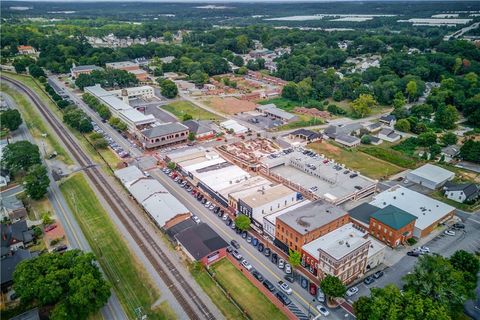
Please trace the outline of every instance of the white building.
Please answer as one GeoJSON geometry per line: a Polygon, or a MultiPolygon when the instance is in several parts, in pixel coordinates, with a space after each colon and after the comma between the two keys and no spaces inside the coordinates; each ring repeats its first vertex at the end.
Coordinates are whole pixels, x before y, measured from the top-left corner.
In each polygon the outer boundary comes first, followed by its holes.
{"type": "Polygon", "coordinates": [[[480,187],[473,183],[466,183],[468,184],[452,185],[444,188],[445,192],[445,196],[449,199],[460,203],[464,203],[466,201],[474,201],[480,197],[480,187]]]}
{"type": "Polygon", "coordinates": [[[384,128],[379,132],[378,137],[379,138],[385,141],[391,142],[395,142],[401,139],[401,136],[394,131],[393,129],[388,128],[384,128]]]}
{"type": "Polygon", "coordinates": [[[139,87],[134,87],[126,88],[118,90],[113,90],[109,92],[113,94],[114,94],[124,102],[128,104],[130,100],[135,99],[141,98],[144,99],[151,99],[155,97],[154,92],[154,88],[150,86],[141,86],[139,87]]]}
{"type": "Polygon", "coordinates": [[[228,120],[221,123],[220,124],[221,127],[228,131],[232,129],[235,134],[239,134],[246,133],[248,130],[248,128],[239,124],[237,121],[233,120],[228,120]]]}
{"type": "Polygon", "coordinates": [[[153,115],[146,115],[133,108],[123,101],[116,96],[115,94],[104,89],[98,84],[97,85],[84,88],[84,91],[94,96],[107,106],[114,117],[117,117],[127,124],[128,129],[131,133],[135,133],[139,130],[145,129],[147,127],[154,124],[157,121],[153,115]]]}
{"type": "Polygon", "coordinates": [[[297,209],[310,203],[312,202],[308,200],[304,200],[302,201],[297,203],[282,210],[276,212],[272,214],[267,215],[263,217],[263,232],[267,235],[273,240],[275,239],[276,219],[278,217],[288,212],[297,209]]]}
{"type": "Polygon", "coordinates": [[[410,172],[405,177],[412,182],[416,183],[430,189],[434,190],[439,188],[449,181],[453,179],[455,175],[455,173],[434,165],[429,164],[425,164],[425,165],[414,170],[410,172]]]}
{"type": "Polygon", "coordinates": [[[397,185],[387,190],[376,195],[370,204],[377,207],[382,208],[392,205],[417,217],[414,229],[414,236],[418,238],[424,237],[432,232],[436,226],[448,220],[453,216],[455,208],[444,203],[399,185],[397,185]]]}

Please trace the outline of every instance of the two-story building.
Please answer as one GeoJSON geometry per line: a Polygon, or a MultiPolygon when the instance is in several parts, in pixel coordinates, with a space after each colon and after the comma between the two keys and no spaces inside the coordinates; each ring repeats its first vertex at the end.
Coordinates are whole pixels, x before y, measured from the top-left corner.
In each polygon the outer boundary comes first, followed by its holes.
{"type": "Polygon", "coordinates": [[[370,216],[369,233],[373,236],[385,243],[391,247],[396,247],[401,244],[404,244],[409,238],[413,237],[414,228],[417,217],[392,205],[389,205],[375,212],[370,216]]]}
{"type": "Polygon", "coordinates": [[[141,131],[139,139],[145,149],[149,149],[161,147],[164,147],[187,142],[189,131],[188,127],[180,123],[172,122],[174,123],[166,123],[160,124],[148,129],[141,131]]]}

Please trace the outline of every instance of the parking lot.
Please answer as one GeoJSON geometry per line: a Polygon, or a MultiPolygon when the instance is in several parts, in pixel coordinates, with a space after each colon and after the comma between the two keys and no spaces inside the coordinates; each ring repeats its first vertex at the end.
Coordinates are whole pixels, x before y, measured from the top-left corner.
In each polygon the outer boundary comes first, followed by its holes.
{"type": "MultiPolygon", "coordinates": [[[[109,147],[121,158],[126,158],[130,156],[129,152],[124,150],[124,149],[117,144],[104,130],[100,128],[96,122],[92,121],[93,130],[94,132],[102,134],[104,138],[107,142],[109,147]]],[[[134,141],[129,141],[130,145],[135,148],[135,144],[132,142],[134,141]]]]}

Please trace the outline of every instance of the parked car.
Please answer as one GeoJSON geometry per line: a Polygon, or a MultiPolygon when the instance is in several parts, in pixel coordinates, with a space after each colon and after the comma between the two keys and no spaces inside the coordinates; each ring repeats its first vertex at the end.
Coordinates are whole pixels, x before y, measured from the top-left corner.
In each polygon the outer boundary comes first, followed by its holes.
{"type": "Polygon", "coordinates": [[[358,176],[359,175],[355,173],[353,174],[352,174],[348,177],[353,178],[354,178],[358,176]]]}
{"type": "Polygon", "coordinates": [[[284,277],[284,279],[290,282],[291,283],[295,282],[294,281],[294,278],[292,274],[286,274],[284,277]]]}
{"type": "Polygon", "coordinates": [[[285,267],[284,269],[287,274],[290,274],[292,272],[291,267],[291,265],[287,263],[286,265],[285,263],[285,267]]]}
{"type": "Polygon", "coordinates": [[[453,226],[454,228],[459,229],[465,229],[465,225],[461,223],[454,223],[453,226]]]}
{"type": "Polygon", "coordinates": [[[279,282],[278,280],[278,284],[281,290],[288,295],[292,294],[292,290],[287,283],[286,283],[281,280],[279,282]]]}
{"type": "Polygon", "coordinates": [[[244,259],[243,261],[242,259],[241,265],[247,269],[249,271],[253,269],[253,267],[248,261],[244,259]]]}
{"type": "Polygon", "coordinates": [[[203,198],[201,202],[204,206],[207,202],[208,202],[206,198],[203,198]]]}
{"type": "Polygon", "coordinates": [[[285,265],[285,262],[281,257],[278,261],[278,268],[283,269],[285,265]]]}
{"type": "Polygon", "coordinates": [[[267,248],[264,250],[264,255],[267,257],[269,257],[271,253],[271,249],[267,248]]]}
{"type": "Polygon", "coordinates": [[[212,202],[208,201],[203,205],[207,208],[212,204],[210,203],[212,202]]]}
{"type": "Polygon", "coordinates": [[[236,227],[235,223],[233,221],[232,224],[230,226],[231,229],[235,229],[236,227]]]}
{"type": "Polygon", "coordinates": [[[233,250],[232,255],[235,259],[240,260],[243,258],[241,254],[236,250],[233,250]]]}
{"type": "Polygon", "coordinates": [[[212,204],[208,207],[208,209],[213,210],[215,206],[212,204]]]}
{"type": "Polygon", "coordinates": [[[375,281],[373,277],[372,276],[368,276],[368,277],[363,280],[365,281],[363,281],[365,285],[369,285],[373,283],[375,281]]]}
{"type": "Polygon", "coordinates": [[[264,278],[258,271],[254,270],[252,273],[252,274],[258,281],[263,282],[264,278]]]}
{"type": "Polygon", "coordinates": [[[227,226],[230,226],[232,224],[232,220],[229,218],[227,218],[227,220],[225,222],[227,226]]]}
{"type": "Polygon", "coordinates": [[[430,253],[430,251],[429,247],[423,246],[422,246],[417,249],[423,253],[430,253]]]}
{"type": "Polygon", "coordinates": [[[201,221],[198,216],[194,215],[193,214],[192,218],[198,225],[201,221]]]}
{"type": "Polygon", "coordinates": [[[358,288],[354,286],[354,287],[349,288],[346,293],[347,296],[349,297],[355,295],[357,292],[358,294],[359,289],[358,288]]]}
{"type": "Polygon", "coordinates": [[[319,288],[317,290],[317,300],[320,302],[325,302],[325,295],[323,291],[319,288]]]}
{"type": "Polygon", "coordinates": [[[247,233],[246,231],[243,231],[241,235],[242,237],[242,238],[246,239],[248,234],[247,233]]]}
{"type": "Polygon", "coordinates": [[[418,257],[420,256],[420,253],[416,251],[411,251],[407,252],[408,257],[409,256],[418,257]]]}
{"type": "Polygon", "coordinates": [[[326,317],[330,314],[328,310],[324,306],[320,304],[321,305],[317,305],[316,308],[319,312],[320,313],[324,316],[326,317]]]}
{"type": "Polygon", "coordinates": [[[230,243],[231,245],[237,249],[241,248],[240,247],[240,244],[235,240],[231,240],[230,243]]]}
{"type": "Polygon", "coordinates": [[[232,246],[228,246],[226,249],[227,253],[231,253],[233,251],[233,247],[232,246]]]}
{"type": "Polygon", "coordinates": [[[220,208],[221,207],[217,206],[213,209],[213,212],[217,214],[220,210],[220,208]]]}
{"type": "Polygon", "coordinates": [[[58,227],[57,226],[56,224],[51,224],[47,226],[44,228],[45,233],[46,232],[48,232],[58,227]]]}
{"type": "Polygon", "coordinates": [[[271,258],[272,263],[277,264],[278,262],[278,255],[276,253],[272,253],[271,258]]]}
{"type": "Polygon", "coordinates": [[[264,248],[264,245],[261,243],[259,243],[257,247],[257,249],[259,252],[263,252],[264,248]]]}
{"type": "Polygon", "coordinates": [[[66,250],[67,250],[68,246],[67,248],[67,245],[60,245],[56,247],[52,250],[55,252],[62,252],[66,250]]]}
{"type": "Polygon", "coordinates": [[[226,221],[228,219],[228,215],[226,214],[224,214],[222,218],[223,221],[226,221]]]}
{"type": "Polygon", "coordinates": [[[274,286],[269,280],[265,279],[263,282],[263,284],[270,292],[274,292],[275,291],[275,287],[274,286]]]}
{"type": "Polygon", "coordinates": [[[253,238],[252,243],[253,246],[257,246],[259,242],[257,238],[253,238]]]}
{"type": "Polygon", "coordinates": [[[246,239],[247,243],[251,243],[252,239],[252,237],[248,235],[246,239]]]}
{"type": "Polygon", "coordinates": [[[287,306],[292,303],[291,302],[290,300],[287,296],[287,295],[280,291],[279,290],[276,294],[276,296],[282,303],[283,304],[287,306]]]}
{"type": "Polygon", "coordinates": [[[445,229],[444,234],[451,236],[455,236],[456,232],[455,234],[455,231],[451,230],[446,230],[445,229]]]}
{"type": "Polygon", "coordinates": [[[377,279],[381,278],[384,274],[384,272],[382,271],[378,271],[374,273],[373,276],[376,280],[377,279]]]}

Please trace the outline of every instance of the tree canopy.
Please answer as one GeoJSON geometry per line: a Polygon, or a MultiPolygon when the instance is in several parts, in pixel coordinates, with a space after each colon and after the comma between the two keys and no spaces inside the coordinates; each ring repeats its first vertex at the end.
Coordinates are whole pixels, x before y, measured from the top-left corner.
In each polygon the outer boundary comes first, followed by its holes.
{"type": "Polygon", "coordinates": [[[19,111],[15,109],[10,109],[0,113],[0,123],[2,127],[6,127],[9,131],[13,131],[17,129],[22,123],[22,119],[19,111]]]}
{"type": "Polygon", "coordinates": [[[79,250],[70,250],[61,255],[54,253],[44,254],[32,259],[21,262],[16,268],[14,274],[14,288],[23,303],[28,303],[32,302],[40,306],[53,306],[50,317],[54,319],[85,319],[90,315],[98,311],[107,301],[110,295],[110,287],[99,270],[92,253],[83,253],[79,250]]]}
{"type": "Polygon", "coordinates": [[[9,144],[4,148],[2,160],[2,165],[15,175],[17,173],[20,171],[27,171],[30,166],[41,163],[39,148],[35,145],[27,141],[19,141],[14,143],[9,144]]]}
{"type": "Polygon", "coordinates": [[[326,275],[324,279],[320,282],[320,287],[325,294],[331,299],[339,297],[342,297],[346,292],[346,288],[345,286],[339,278],[331,275],[326,275]]]}
{"type": "Polygon", "coordinates": [[[239,229],[243,231],[245,231],[249,229],[250,228],[251,220],[249,217],[243,214],[239,214],[235,220],[235,226],[239,229]]]}
{"type": "Polygon", "coordinates": [[[50,182],[47,171],[46,167],[40,164],[35,164],[29,168],[24,180],[26,193],[33,199],[36,200],[42,199],[47,192],[50,182]]]}

